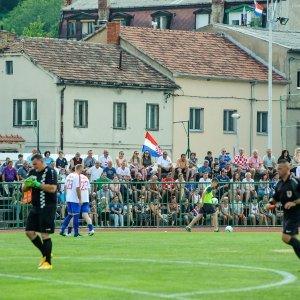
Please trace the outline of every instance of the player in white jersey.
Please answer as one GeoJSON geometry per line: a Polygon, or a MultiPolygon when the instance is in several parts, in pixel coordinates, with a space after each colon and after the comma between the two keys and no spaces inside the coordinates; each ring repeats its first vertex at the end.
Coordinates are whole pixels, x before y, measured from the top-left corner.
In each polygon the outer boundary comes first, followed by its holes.
{"type": "Polygon", "coordinates": [[[92,226],[92,222],[88,214],[89,212],[89,181],[87,177],[81,174],[83,170],[83,165],[76,165],[75,172],[67,176],[65,184],[66,198],[68,210],[68,215],[63,222],[61,232],[60,230],[60,235],[65,236],[64,231],[68,225],[68,235],[71,235],[72,225],[74,226],[74,237],[80,236],[79,231],[79,216],[81,211],[83,217],[86,221],[88,225],[89,229],[89,235],[93,235],[94,231],[92,226]]]}

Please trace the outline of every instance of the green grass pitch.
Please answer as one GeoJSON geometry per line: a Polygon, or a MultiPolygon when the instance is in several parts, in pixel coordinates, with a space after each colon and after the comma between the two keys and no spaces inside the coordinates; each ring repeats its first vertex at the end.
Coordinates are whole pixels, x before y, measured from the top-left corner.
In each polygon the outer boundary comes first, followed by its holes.
{"type": "Polygon", "coordinates": [[[104,232],[98,231],[91,237],[86,236],[77,239],[53,235],[53,270],[36,270],[40,258],[38,250],[29,242],[23,233],[13,233],[2,231],[0,235],[0,299],[28,299],[32,300],[41,299],[90,299],[130,300],[153,299],[265,299],[300,299],[300,262],[290,247],[283,244],[280,239],[280,233],[238,233],[164,232],[138,232],[132,231],[104,232]],[[243,268],[248,265],[255,268],[243,268]]]}

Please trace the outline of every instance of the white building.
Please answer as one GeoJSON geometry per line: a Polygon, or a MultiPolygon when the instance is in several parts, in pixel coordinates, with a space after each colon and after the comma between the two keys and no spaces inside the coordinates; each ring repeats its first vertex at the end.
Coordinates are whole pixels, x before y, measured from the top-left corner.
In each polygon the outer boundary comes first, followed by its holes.
{"type": "Polygon", "coordinates": [[[33,125],[37,119],[40,125],[40,151],[50,150],[53,154],[62,148],[67,154],[79,151],[85,154],[88,149],[93,149],[94,153],[101,154],[104,149],[113,150],[113,156],[120,150],[125,150],[128,158],[134,150],[141,149],[146,131],[153,131],[153,135],[160,143],[163,149],[172,150],[172,136],[173,104],[165,95],[174,90],[176,85],[170,80],[125,51],[114,45],[103,45],[52,39],[36,38],[30,38],[6,43],[0,50],[0,99],[1,103],[0,118],[2,134],[18,134],[26,140],[24,151],[29,152],[36,146],[37,138],[33,125]]]}

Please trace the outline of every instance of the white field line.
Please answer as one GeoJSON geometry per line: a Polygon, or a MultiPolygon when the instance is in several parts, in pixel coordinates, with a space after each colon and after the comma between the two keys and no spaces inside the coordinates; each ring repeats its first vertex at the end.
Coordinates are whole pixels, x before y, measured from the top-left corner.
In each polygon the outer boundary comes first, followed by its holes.
{"type": "MultiPolygon", "coordinates": [[[[39,278],[27,276],[16,275],[0,273],[0,277],[14,278],[33,281],[37,280],[42,282],[57,283],[69,285],[75,285],[85,287],[92,287],[94,288],[125,292],[133,294],[138,294],[151,297],[170,299],[188,299],[184,297],[197,295],[229,293],[249,291],[272,288],[291,283],[298,279],[292,274],[288,272],[269,268],[228,264],[204,262],[190,261],[167,260],[151,259],[119,258],[96,256],[88,257],[79,257],[75,259],[78,261],[87,261],[91,260],[95,262],[98,258],[101,261],[117,261],[124,262],[147,263],[174,264],[193,265],[202,265],[216,267],[245,269],[265,272],[274,273],[283,277],[280,281],[254,286],[237,288],[197,291],[182,293],[168,294],[164,294],[131,289],[97,284],[82,283],[59,280],[55,280],[39,278]]],[[[57,257],[54,259],[73,259],[74,257],[63,256],[65,257],[57,257]]]]}

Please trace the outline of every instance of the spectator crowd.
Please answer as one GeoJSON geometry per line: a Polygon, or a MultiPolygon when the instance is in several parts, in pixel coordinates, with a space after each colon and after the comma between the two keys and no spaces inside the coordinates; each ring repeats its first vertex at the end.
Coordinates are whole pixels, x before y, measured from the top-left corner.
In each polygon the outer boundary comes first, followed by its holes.
{"type": "MultiPolygon", "coordinates": [[[[210,150],[202,161],[198,159],[196,153],[191,153],[189,158],[183,153],[174,164],[166,151],[155,162],[148,151],[141,153],[136,150],[128,160],[122,150],[114,160],[106,149],[98,159],[94,157],[93,151],[89,150],[84,157],[78,152],[68,161],[61,150],[58,154],[58,158],[54,159],[49,151],[44,152],[44,159],[47,166],[56,170],[59,179],[57,217],[63,220],[66,215],[65,191],[64,183],[67,176],[79,164],[83,165],[83,173],[90,178],[90,215],[95,226],[157,226],[161,225],[170,226],[176,226],[188,224],[199,212],[201,195],[213,178],[218,178],[219,184],[214,190],[220,221],[224,224],[274,226],[281,223],[283,214],[281,206],[272,206],[267,208],[268,201],[273,195],[275,187],[279,179],[276,169],[278,161],[284,159],[288,161],[295,176],[300,176],[300,148],[297,148],[292,156],[285,149],[277,159],[269,148],[261,158],[257,150],[253,150],[250,157],[246,156],[244,149],[240,148],[238,154],[232,158],[224,147],[216,157],[210,150]]],[[[19,153],[17,162],[12,162],[9,157],[1,164],[0,169],[1,180],[0,191],[1,196],[12,197],[15,205],[18,200],[13,196],[16,191],[16,186],[13,182],[26,180],[31,169],[31,157],[38,152],[33,148],[32,154],[25,158],[19,153]]],[[[210,218],[204,215],[200,224],[210,224],[210,218]]]]}

